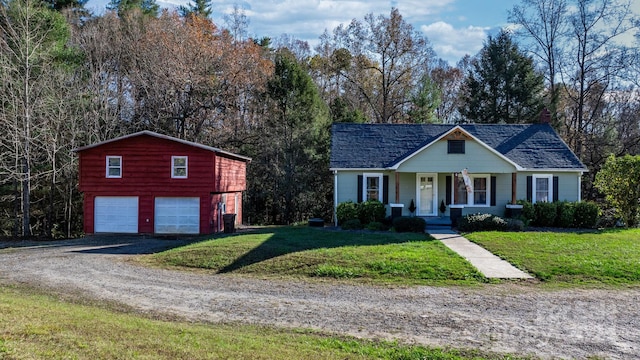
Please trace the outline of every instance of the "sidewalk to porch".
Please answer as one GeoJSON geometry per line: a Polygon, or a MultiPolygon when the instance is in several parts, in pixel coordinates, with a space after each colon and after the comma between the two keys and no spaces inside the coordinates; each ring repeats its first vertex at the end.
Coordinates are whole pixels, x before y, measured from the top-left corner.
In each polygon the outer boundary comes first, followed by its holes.
{"type": "Polygon", "coordinates": [[[427,232],[436,239],[441,241],[447,247],[457,253],[464,258],[483,274],[486,278],[515,279],[532,279],[532,276],[518,269],[509,263],[476,244],[461,236],[455,232],[449,229],[428,229],[427,232]]]}

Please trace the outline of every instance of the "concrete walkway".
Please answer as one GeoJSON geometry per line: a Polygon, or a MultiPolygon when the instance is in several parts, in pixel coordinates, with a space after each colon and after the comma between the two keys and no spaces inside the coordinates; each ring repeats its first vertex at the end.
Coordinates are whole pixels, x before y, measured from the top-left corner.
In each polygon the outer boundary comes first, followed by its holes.
{"type": "Polygon", "coordinates": [[[530,279],[534,277],[518,269],[506,261],[500,258],[478,245],[461,236],[452,230],[444,229],[428,229],[427,232],[436,239],[440,240],[443,244],[464,258],[483,274],[486,278],[517,279],[530,279]]]}

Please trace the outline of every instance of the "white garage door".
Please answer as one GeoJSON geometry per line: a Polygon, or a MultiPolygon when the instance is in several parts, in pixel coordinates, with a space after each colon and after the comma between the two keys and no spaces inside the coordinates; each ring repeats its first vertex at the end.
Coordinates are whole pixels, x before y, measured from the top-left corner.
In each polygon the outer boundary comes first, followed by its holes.
{"type": "Polygon", "coordinates": [[[96,197],[94,201],[94,233],[138,233],[138,197],[96,197]]]}
{"type": "Polygon", "coordinates": [[[172,197],[170,198],[155,198],[155,233],[166,234],[182,233],[183,234],[199,234],[200,210],[200,203],[199,198],[178,198],[172,197]]]}

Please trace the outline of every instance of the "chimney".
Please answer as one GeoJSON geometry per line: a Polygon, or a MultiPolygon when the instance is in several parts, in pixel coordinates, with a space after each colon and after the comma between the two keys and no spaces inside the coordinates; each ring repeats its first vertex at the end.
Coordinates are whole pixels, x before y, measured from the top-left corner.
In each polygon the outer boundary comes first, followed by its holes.
{"type": "Polygon", "coordinates": [[[551,121],[551,114],[549,110],[545,107],[542,111],[540,117],[540,123],[543,124],[549,124],[551,121]]]}

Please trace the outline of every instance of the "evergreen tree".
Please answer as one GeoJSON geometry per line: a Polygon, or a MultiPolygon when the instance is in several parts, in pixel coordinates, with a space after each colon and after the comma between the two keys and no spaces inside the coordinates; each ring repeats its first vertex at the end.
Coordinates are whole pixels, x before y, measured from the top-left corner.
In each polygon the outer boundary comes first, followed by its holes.
{"type": "Polygon", "coordinates": [[[438,86],[431,78],[428,74],[424,74],[414,94],[411,99],[411,108],[407,111],[412,123],[434,123],[442,121],[436,117],[436,109],[440,106],[442,93],[438,86]]]}
{"type": "Polygon", "coordinates": [[[496,38],[489,37],[488,41],[480,52],[472,62],[472,68],[466,77],[462,92],[462,99],[460,111],[466,121],[480,123],[528,123],[537,122],[543,106],[543,91],[544,87],[543,76],[535,71],[532,58],[526,56],[522,53],[506,31],[501,31],[496,38]]]}
{"type": "Polygon", "coordinates": [[[181,16],[186,17],[192,15],[199,16],[205,18],[209,18],[212,13],[211,4],[211,0],[194,0],[185,6],[181,5],[177,8],[181,16]]]}
{"type": "Polygon", "coordinates": [[[110,0],[106,7],[108,10],[112,10],[117,12],[119,16],[121,16],[126,13],[130,11],[135,9],[139,9],[143,14],[155,17],[159,14],[159,6],[155,0],[110,0]]]}
{"type": "Polygon", "coordinates": [[[44,0],[44,3],[48,4],[51,8],[57,11],[60,11],[64,9],[83,9],[88,0],[44,0]]]}
{"type": "Polygon", "coordinates": [[[288,224],[310,217],[330,217],[332,180],[328,167],[329,132],[330,122],[327,108],[322,100],[312,79],[288,49],[281,49],[275,55],[275,65],[273,77],[268,81],[266,97],[269,110],[261,134],[261,141],[256,149],[249,175],[253,180],[248,191],[254,211],[263,213],[256,222],[288,224]]]}

